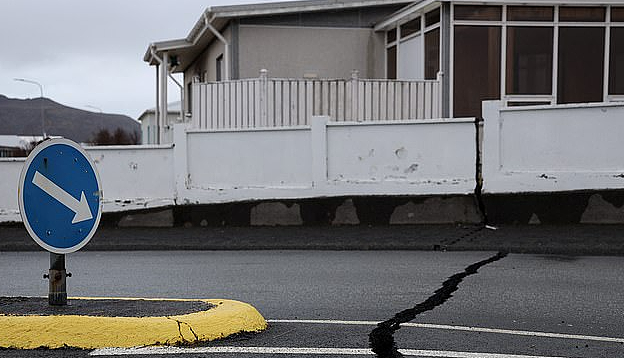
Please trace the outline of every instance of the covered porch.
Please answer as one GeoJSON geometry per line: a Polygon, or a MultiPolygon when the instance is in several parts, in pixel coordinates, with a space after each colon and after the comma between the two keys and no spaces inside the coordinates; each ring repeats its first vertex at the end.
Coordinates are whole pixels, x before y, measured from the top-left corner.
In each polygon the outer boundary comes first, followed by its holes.
{"type": "Polygon", "coordinates": [[[590,1],[533,1],[487,0],[478,2],[462,0],[446,1],[420,1],[406,7],[376,25],[374,30],[386,33],[386,72],[388,78],[430,78],[440,71],[449,80],[443,84],[443,115],[450,117],[481,117],[481,101],[497,100],[507,107],[619,102],[624,100],[624,2],[612,0],[590,1]]]}

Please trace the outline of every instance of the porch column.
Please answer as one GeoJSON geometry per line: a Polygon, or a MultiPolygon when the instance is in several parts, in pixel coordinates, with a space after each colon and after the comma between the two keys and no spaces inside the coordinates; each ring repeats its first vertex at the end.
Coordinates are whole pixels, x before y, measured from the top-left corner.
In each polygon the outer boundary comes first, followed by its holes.
{"type": "Polygon", "coordinates": [[[452,44],[450,40],[451,36],[451,18],[450,14],[451,6],[449,2],[444,2],[441,4],[440,43],[440,54],[441,58],[440,69],[443,75],[442,77],[441,90],[441,97],[442,103],[441,114],[442,118],[448,118],[450,115],[450,93],[451,69],[450,67],[451,61],[450,57],[452,44]]]}
{"type": "Polygon", "coordinates": [[[164,140],[164,128],[168,112],[167,105],[167,79],[168,75],[169,59],[168,52],[164,52],[160,66],[160,115],[157,119],[158,134],[157,143],[162,144],[164,140]]]}
{"type": "Polygon", "coordinates": [[[155,69],[156,67],[155,84],[156,89],[155,94],[155,107],[153,123],[151,123],[152,121],[148,124],[148,129],[150,126],[154,130],[150,131],[148,130],[149,135],[146,143],[144,140],[144,144],[155,144],[157,142],[159,135],[158,120],[159,122],[160,113],[159,109],[160,103],[160,86],[159,82],[160,72],[160,65],[156,63],[155,69]]]}

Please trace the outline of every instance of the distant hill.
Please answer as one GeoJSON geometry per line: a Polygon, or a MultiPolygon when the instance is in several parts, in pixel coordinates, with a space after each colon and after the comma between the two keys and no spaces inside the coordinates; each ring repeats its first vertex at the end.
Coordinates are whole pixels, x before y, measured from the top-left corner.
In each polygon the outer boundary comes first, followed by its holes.
{"type": "Polygon", "coordinates": [[[41,119],[41,103],[44,108],[45,130],[48,135],[65,137],[80,143],[91,142],[97,133],[104,129],[113,134],[118,128],[124,131],[129,135],[133,134],[140,140],[141,131],[139,123],[128,116],[115,114],[96,113],[65,106],[46,98],[24,99],[12,99],[0,94],[0,135],[42,136],[41,119]]]}

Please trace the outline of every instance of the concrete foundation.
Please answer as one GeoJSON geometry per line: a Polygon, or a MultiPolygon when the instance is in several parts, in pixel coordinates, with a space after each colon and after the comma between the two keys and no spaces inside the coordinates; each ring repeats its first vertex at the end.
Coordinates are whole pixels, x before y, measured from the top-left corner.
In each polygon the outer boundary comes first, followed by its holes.
{"type": "MultiPolygon", "coordinates": [[[[486,222],[476,199],[473,195],[457,195],[453,196],[369,196],[279,200],[202,205],[182,205],[160,210],[104,214],[102,225],[125,227],[168,227],[175,226],[198,227],[239,226],[305,226],[380,225],[447,224],[477,224],[486,222]]],[[[620,190],[556,193],[532,193],[526,194],[482,195],[488,224],[494,225],[501,224],[624,224],[624,191],[620,190]]]]}

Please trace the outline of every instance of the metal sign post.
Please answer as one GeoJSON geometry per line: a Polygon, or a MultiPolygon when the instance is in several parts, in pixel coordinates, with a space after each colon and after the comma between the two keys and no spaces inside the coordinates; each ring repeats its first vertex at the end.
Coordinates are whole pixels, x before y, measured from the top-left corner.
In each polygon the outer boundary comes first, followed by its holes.
{"type": "Polygon", "coordinates": [[[48,275],[43,275],[49,279],[49,305],[67,305],[66,277],[72,276],[66,273],[65,262],[65,254],[74,252],[86,245],[95,233],[101,216],[102,208],[101,196],[102,192],[98,173],[90,157],[77,143],[66,139],[50,139],[39,144],[28,156],[21,173],[18,191],[18,199],[21,217],[30,236],[42,247],[50,252],[50,267],[48,275]]]}
{"type": "Polygon", "coordinates": [[[50,266],[49,273],[43,277],[49,279],[49,290],[48,297],[50,305],[66,305],[67,303],[66,277],[71,277],[71,274],[66,273],[65,264],[65,255],[63,254],[50,253],[50,266]]]}

